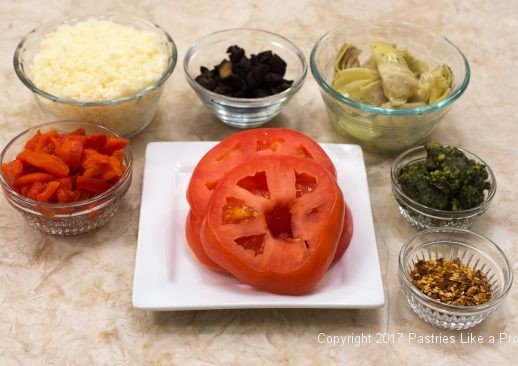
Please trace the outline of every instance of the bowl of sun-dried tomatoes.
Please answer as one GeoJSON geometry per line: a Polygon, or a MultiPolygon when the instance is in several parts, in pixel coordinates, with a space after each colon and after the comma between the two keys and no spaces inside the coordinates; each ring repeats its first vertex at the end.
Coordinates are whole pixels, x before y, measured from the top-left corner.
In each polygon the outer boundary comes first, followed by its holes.
{"type": "Polygon", "coordinates": [[[205,106],[221,121],[230,126],[241,129],[258,127],[272,120],[301,88],[307,73],[307,63],[303,52],[292,42],[283,36],[259,29],[239,28],[219,31],[205,36],[197,40],[186,53],[184,60],[184,69],[187,80],[205,106]]]}
{"type": "Polygon", "coordinates": [[[102,226],[114,215],[122,198],[131,184],[132,172],[132,154],[128,145],[129,141],[108,128],[92,123],[72,121],[60,121],[42,124],[29,129],[16,136],[5,146],[0,155],[0,185],[9,204],[22,214],[31,226],[45,233],[59,235],[75,235],[87,232],[102,226]]]}

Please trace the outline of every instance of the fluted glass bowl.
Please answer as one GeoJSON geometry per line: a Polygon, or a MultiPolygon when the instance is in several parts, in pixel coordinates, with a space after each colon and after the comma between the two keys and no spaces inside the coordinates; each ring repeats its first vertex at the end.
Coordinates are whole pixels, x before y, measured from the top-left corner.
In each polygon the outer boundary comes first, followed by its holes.
{"type": "Polygon", "coordinates": [[[408,303],[414,312],[427,323],[437,327],[454,330],[468,329],[482,322],[489,315],[498,308],[509,292],[513,281],[513,275],[512,266],[505,254],[495,243],[483,236],[468,230],[452,228],[436,228],[419,232],[402,246],[399,256],[399,280],[408,303]],[[426,260],[442,258],[450,260],[458,257],[462,264],[470,266],[486,275],[491,286],[492,298],[484,304],[473,306],[459,306],[449,305],[428,297],[411,282],[410,273],[415,264],[420,260],[426,260]]]}
{"type": "Polygon", "coordinates": [[[425,28],[400,21],[382,21],[376,22],[361,21],[349,23],[329,32],[318,41],[311,52],[310,65],[312,73],[319,86],[329,117],[330,122],[339,133],[362,145],[367,150],[384,153],[396,153],[427,140],[455,101],[459,99],[469,85],[470,71],[468,62],[460,50],[446,38],[425,28]],[[369,48],[372,41],[383,41],[395,44],[400,48],[406,48],[418,59],[425,61],[432,67],[442,64],[448,64],[454,73],[454,82],[451,93],[448,97],[434,104],[419,107],[394,109],[368,105],[352,100],[332,87],[335,72],[333,67],[336,55],[343,43],[349,43],[363,50],[359,60],[364,61],[370,53],[369,48]]]}
{"type": "MultiPolygon", "coordinates": [[[[130,186],[132,178],[133,159],[130,147],[126,146],[124,150],[124,158],[125,172],[118,182],[105,192],[86,200],[63,204],[39,202],[30,199],[13,190],[7,182],[2,171],[0,169],[0,183],[5,197],[9,204],[22,214],[31,226],[44,233],[58,235],[75,235],[87,232],[102,226],[108,222],[116,212],[120,202],[130,186]]],[[[10,162],[22,151],[26,142],[39,130],[43,133],[54,128],[61,133],[71,132],[79,128],[84,128],[87,135],[94,134],[104,134],[115,137],[121,136],[107,128],[97,124],[73,121],[59,121],[42,124],[31,128],[21,133],[10,141],[0,154],[0,163],[10,162]]]]}
{"type": "Polygon", "coordinates": [[[277,34],[257,29],[239,28],[219,31],[203,37],[195,42],[187,52],[184,58],[184,68],[187,81],[197,94],[201,100],[217,118],[227,125],[241,129],[258,127],[266,123],[275,117],[301,87],[307,73],[307,64],[304,54],[296,45],[287,39],[277,34]],[[226,49],[232,45],[237,45],[245,50],[247,56],[269,50],[279,55],[287,64],[285,79],[294,81],[291,87],[280,93],[260,98],[243,98],[231,97],[212,92],[198,84],[195,79],[200,73],[200,67],[204,66],[210,69],[226,58],[226,49]]]}
{"type": "Polygon", "coordinates": [[[157,25],[138,17],[112,14],[114,15],[85,16],[69,18],[45,24],[33,30],[26,36],[22,40],[16,48],[13,61],[15,71],[19,78],[28,89],[33,92],[36,102],[46,115],[53,120],[71,120],[92,122],[100,124],[113,130],[125,137],[131,137],[142,131],[152,120],[157,111],[164,84],[174,70],[177,59],[177,52],[175,44],[170,35],[157,25]],[[46,92],[33,83],[30,68],[36,55],[40,52],[42,41],[47,33],[53,32],[59,27],[65,25],[73,25],[89,19],[106,20],[131,27],[135,29],[153,32],[161,38],[168,57],[168,63],[160,78],[154,83],[132,95],[110,100],[98,101],[86,101],[64,98],[46,92]]]}
{"type": "Polygon", "coordinates": [[[405,166],[420,161],[426,160],[426,151],[424,145],[409,149],[397,156],[391,167],[391,183],[394,196],[399,206],[400,214],[404,217],[406,221],[419,230],[428,228],[439,227],[454,227],[467,229],[471,227],[477,217],[485,213],[492,201],[495,195],[497,186],[496,179],[490,167],[480,158],[474,154],[464,149],[459,148],[468,158],[486,166],[489,176],[490,189],[485,192],[485,200],[479,205],[468,210],[454,211],[450,211],[434,209],[421,204],[407,196],[402,190],[397,178],[401,169],[405,166]]]}

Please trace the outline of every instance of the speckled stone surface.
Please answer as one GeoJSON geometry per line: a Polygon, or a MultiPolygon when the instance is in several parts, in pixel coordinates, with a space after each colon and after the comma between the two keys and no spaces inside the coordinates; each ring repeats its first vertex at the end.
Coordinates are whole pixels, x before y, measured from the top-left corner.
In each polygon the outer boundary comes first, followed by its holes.
{"type": "MultiPolygon", "coordinates": [[[[243,26],[264,28],[282,34],[297,43],[308,56],[313,45],[324,32],[357,18],[405,20],[424,25],[445,35],[463,50],[471,64],[472,78],[467,91],[435,132],[434,138],[446,144],[461,145],[482,157],[491,165],[497,177],[498,191],[493,205],[472,229],[493,239],[508,255],[515,268],[518,257],[518,226],[516,172],[518,166],[516,105],[518,45],[518,4],[515,0],[431,1],[402,0],[356,1],[194,1],[56,1],[4,1],[0,1],[0,85],[0,147],[27,127],[44,120],[30,93],[17,79],[12,66],[12,55],[19,40],[33,28],[44,22],[65,16],[115,12],[132,14],[152,20],[171,34],[179,48],[179,62],[165,89],[156,119],[131,144],[135,156],[134,181],[117,214],[107,226],[92,233],[77,237],[61,238],[43,235],[29,227],[4,199],[0,199],[0,365],[148,365],[269,364],[324,365],[341,364],[426,365],[479,364],[512,365],[518,356],[518,344],[499,343],[499,333],[518,336],[518,294],[515,284],[502,308],[470,333],[484,337],[483,344],[465,344],[470,332],[449,332],[432,328],[415,316],[407,305],[397,279],[397,256],[402,243],[416,232],[399,215],[390,187],[389,173],[392,158],[366,153],[366,161],[377,241],[386,297],[385,307],[374,310],[231,310],[152,313],[131,308],[131,298],[145,147],[151,141],[218,140],[236,131],[219,123],[202,105],[185,80],[181,62],[187,49],[194,40],[208,33],[225,28],[243,26]],[[328,344],[320,333],[330,336],[359,335],[363,333],[372,337],[368,344],[328,344]],[[456,344],[423,344],[408,339],[411,332],[419,336],[444,335],[453,336],[456,344]],[[375,343],[378,333],[403,333],[402,339],[384,344],[375,343]],[[497,336],[495,344],[489,344],[489,336],[497,336]]],[[[315,81],[310,73],[304,86],[283,111],[270,125],[296,128],[323,142],[348,143],[331,128],[315,81]]]]}

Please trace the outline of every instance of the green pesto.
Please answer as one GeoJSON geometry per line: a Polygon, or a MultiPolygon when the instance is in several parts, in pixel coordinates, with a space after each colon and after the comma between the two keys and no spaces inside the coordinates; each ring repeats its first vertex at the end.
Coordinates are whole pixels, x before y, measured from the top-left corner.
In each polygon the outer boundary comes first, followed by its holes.
{"type": "Polygon", "coordinates": [[[485,199],[484,191],[490,189],[489,175],[485,166],[467,158],[462,151],[454,147],[443,146],[435,142],[425,146],[427,154],[427,159],[406,165],[398,172],[398,182],[406,195],[421,204],[435,209],[453,211],[466,210],[480,205],[485,199]]]}

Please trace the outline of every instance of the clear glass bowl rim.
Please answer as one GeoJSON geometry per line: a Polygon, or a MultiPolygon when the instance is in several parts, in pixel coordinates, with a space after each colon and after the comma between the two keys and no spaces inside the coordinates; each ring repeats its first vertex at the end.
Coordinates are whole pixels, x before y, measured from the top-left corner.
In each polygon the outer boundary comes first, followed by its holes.
{"type": "MultiPolygon", "coordinates": [[[[403,245],[400,251],[398,262],[398,272],[400,280],[403,281],[405,287],[416,297],[422,302],[433,305],[441,311],[458,315],[462,315],[482,313],[498,305],[505,297],[511,289],[513,281],[513,270],[508,258],[498,245],[488,238],[482,235],[466,229],[454,228],[432,228],[418,232],[403,245]],[[493,297],[487,302],[483,304],[472,306],[468,306],[450,305],[431,298],[426,295],[413,285],[409,279],[405,274],[403,269],[406,265],[406,258],[405,254],[407,247],[411,245],[414,241],[425,235],[435,233],[453,233],[473,235],[493,246],[503,258],[506,265],[506,269],[509,274],[508,282],[503,284],[501,293],[497,297],[493,297]]],[[[419,247],[430,244],[429,242],[418,246],[419,247]]]]}
{"type": "Polygon", "coordinates": [[[297,45],[285,37],[269,31],[257,28],[228,28],[208,34],[196,40],[188,50],[184,57],[183,65],[187,81],[198,93],[206,94],[214,100],[223,101],[232,106],[239,106],[248,105],[252,107],[269,105],[274,102],[297,91],[302,85],[307,74],[308,65],[304,54],[297,45]],[[277,38],[289,44],[295,52],[302,65],[302,72],[298,78],[293,80],[292,86],[280,93],[265,97],[257,98],[245,98],[231,97],[213,92],[199,85],[188,71],[188,66],[194,52],[207,41],[216,36],[226,33],[233,33],[236,32],[244,32],[259,33],[277,38]]]}
{"type": "MultiPolygon", "coordinates": [[[[385,20],[376,22],[364,21],[357,21],[344,26],[339,27],[329,31],[320,38],[312,49],[310,57],[310,65],[311,71],[315,79],[321,88],[323,90],[333,98],[350,106],[373,114],[390,115],[407,116],[420,115],[442,109],[450,105],[464,93],[469,83],[470,77],[470,69],[469,64],[465,56],[455,44],[445,37],[425,27],[418,26],[404,21],[385,20]],[[330,37],[336,33],[352,27],[369,27],[374,25],[383,26],[396,26],[410,28],[417,32],[426,33],[435,38],[444,40],[456,50],[462,58],[464,62],[465,72],[464,78],[459,86],[445,99],[431,105],[401,109],[378,107],[358,102],[348,98],[335,90],[332,86],[327,83],[321,75],[317,65],[316,56],[322,44],[330,37]]],[[[391,129],[405,129],[409,127],[390,126],[391,129]]],[[[421,123],[427,123],[427,120],[421,123]]]]}
{"type": "Polygon", "coordinates": [[[13,65],[18,78],[33,92],[38,95],[57,103],[76,105],[83,107],[96,107],[111,106],[120,104],[134,100],[138,100],[160,87],[169,77],[172,73],[177,63],[177,48],[172,38],[166,31],[156,24],[145,19],[139,17],[128,15],[111,13],[107,13],[102,15],[92,15],[68,17],[55,21],[45,23],[31,30],[20,42],[16,48],[13,58],[13,65]],[[150,28],[154,28],[161,32],[171,47],[171,54],[166,68],[161,76],[157,81],[133,95],[104,101],[84,101],[72,99],[62,98],[46,92],[40,89],[34,84],[21,66],[20,55],[25,43],[39,30],[59,25],[91,19],[106,20],[117,19],[124,18],[128,20],[148,25],[150,28]]]}
{"type": "Polygon", "coordinates": [[[496,193],[497,185],[496,179],[492,170],[487,163],[475,154],[461,147],[455,147],[464,153],[471,155],[480,161],[486,168],[491,178],[492,183],[491,187],[485,200],[479,205],[468,210],[452,211],[442,210],[436,209],[423,205],[409,197],[403,192],[398,182],[397,183],[396,171],[398,166],[403,159],[409,155],[425,150],[425,146],[421,145],[404,151],[395,158],[391,166],[391,180],[392,188],[405,200],[412,205],[412,209],[423,215],[439,219],[450,218],[464,218],[474,216],[480,212],[480,210],[488,206],[493,199],[496,193]]]}
{"type": "MultiPolygon", "coordinates": [[[[57,209],[62,209],[80,207],[108,199],[123,186],[132,175],[133,161],[132,150],[126,147],[124,151],[128,161],[126,168],[122,177],[114,185],[104,192],[98,195],[92,197],[86,200],[62,204],[56,203],[49,203],[32,200],[20,194],[11,188],[9,184],[5,181],[3,173],[0,171],[0,184],[4,190],[18,202],[32,209],[42,208],[57,209]]],[[[9,149],[17,140],[30,133],[57,124],[82,124],[91,126],[105,131],[114,137],[121,138],[121,136],[112,130],[99,124],[89,122],[70,120],[48,122],[38,125],[25,130],[17,135],[12,139],[8,143],[2,150],[0,154],[0,162],[3,162],[4,156],[9,149]]]]}

